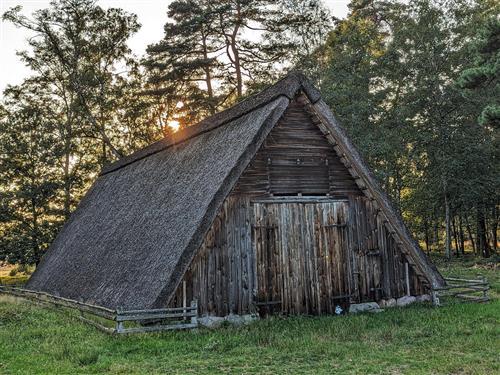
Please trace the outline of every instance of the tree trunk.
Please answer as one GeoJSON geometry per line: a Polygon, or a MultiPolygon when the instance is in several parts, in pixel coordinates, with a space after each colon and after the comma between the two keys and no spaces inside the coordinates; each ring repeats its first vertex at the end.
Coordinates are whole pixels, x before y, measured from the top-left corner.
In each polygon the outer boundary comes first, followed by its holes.
{"type": "Polygon", "coordinates": [[[494,254],[497,254],[497,240],[498,234],[497,236],[498,222],[498,211],[496,205],[494,204],[492,208],[492,220],[491,231],[492,235],[493,251],[494,254]]]}
{"type": "Polygon", "coordinates": [[[450,210],[448,198],[447,194],[445,194],[445,219],[446,231],[445,236],[446,234],[445,243],[445,255],[448,260],[452,259],[451,258],[451,235],[450,214],[450,210]]]}
{"type": "Polygon", "coordinates": [[[486,236],[486,221],[484,212],[484,208],[482,204],[478,204],[477,209],[477,243],[478,249],[482,256],[486,258],[490,258],[490,251],[488,242],[486,236]]]}
{"type": "Polygon", "coordinates": [[[233,56],[232,57],[232,61],[235,68],[236,80],[236,87],[238,99],[242,96],[243,92],[243,81],[241,63],[239,52],[237,45],[237,37],[240,26],[242,23],[241,9],[241,5],[239,0],[236,5],[236,19],[235,26],[231,35],[230,40],[230,45],[233,56]]]}
{"type": "Polygon", "coordinates": [[[235,71],[236,75],[237,86],[236,86],[238,98],[242,96],[243,92],[243,84],[241,66],[239,55],[239,52],[236,46],[235,39],[233,39],[231,46],[234,58],[235,71]]]}
{"type": "MultiPolygon", "coordinates": [[[[31,205],[32,223],[32,230],[31,243],[33,254],[35,261],[35,263],[37,266],[41,258],[39,255],[39,241],[38,237],[39,231],[38,220],[38,216],[35,198],[32,196],[30,200],[31,205]]],[[[33,179],[32,180],[32,186],[35,186],[33,179]]]]}
{"type": "Polygon", "coordinates": [[[453,234],[455,246],[456,257],[458,258],[460,254],[459,253],[459,248],[458,235],[458,231],[456,223],[456,216],[453,216],[452,223],[453,234]]]}
{"type": "Polygon", "coordinates": [[[426,250],[427,254],[430,254],[430,246],[429,229],[429,225],[427,220],[426,218],[424,222],[425,238],[426,250]]]}
{"type": "Polygon", "coordinates": [[[461,214],[459,214],[458,219],[459,238],[460,240],[460,250],[463,257],[465,254],[465,239],[463,227],[462,218],[461,214]]]}
{"type": "Polygon", "coordinates": [[[72,128],[73,112],[72,113],[73,100],[68,100],[67,94],[63,93],[62,98],[65,104],[65,108],[66,120],[63,127],[60,130],[60,134],[64,141],[64,151],[63,174],[64,174],[63,181],[63,192],[64,196],[63,205],[63,213],[65,220],[68,220],[71,212],[71,175],[70,171],[71,167],[72,144],[73,136],[72,128]]]}
{"type": "Polygon", "coordinates": [[[102,151],[101,164],[103,168],[107,163],[107,154],[106,143],[103,139],[101,144],[102,148],[102,151]]]}
{"type": "Polygon", "coordinates": [[[64,171],[64,209],[63,207],[64,213],[64,217],[66,221],[69,218],[71,209],[70,205],[71,203],[71,191],[70,171],[69,173],[70,165],[70,154],[68,150],[65,150],[64,171]]]}
{"type": "MultiPolygon", "coordinates": [[[[205,80],[207,88],[207,92],[209,100],[209,105],[211,114],[215,114],[216,112],[216,108],[214,100],[214,96],[212,84],[211,70],[209,66],[205,66],[204,71],[205,69],[205,80]]],[[[208,59],[207,36],[203,35],[202,39],[203,49],[203,55],[205,60],[207,61],[208,59]]]]}
{"type": "Polygon", "coordinates": [[[471,227],[468,219],[468,215],[466,213],[465,218],[466,228],[469,239],[471,242],[472,247],[473,251],[474,254],[477,255],[476,243],[473,236],[471,227]]]}
{"type": "Polygon", "coordinates": [[[434,222],[433,239],[433,243],[439,250],[439,226],[437,218],[436,219],[434,222]]]}

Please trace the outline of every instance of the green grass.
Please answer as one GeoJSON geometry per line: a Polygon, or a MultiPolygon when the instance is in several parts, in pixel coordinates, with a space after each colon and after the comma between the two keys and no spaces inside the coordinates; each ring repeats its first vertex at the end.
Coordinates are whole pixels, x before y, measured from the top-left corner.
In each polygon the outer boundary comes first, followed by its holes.
{"type": "Polygon", "coordinates": [[[79,322],[71,312],[39,306],[5,297],[0,300],[0,374],[50,373],[66,374],[75,373],[121,373],[125,374],[188,373],[312,373],[429,374],[492,374],[500,372],[500,302],[498,298],[500,290],[500,278],[496,269],[487,264],[477,264],[471,260],[464,263],[453,262],[451,266],[442,267],[444,273],[465,276],[485,275],[492,283],[494,300],[487,304],[455,304],[439,308],[417,305],[402,309],[389,309],[382,313],[335,317],[272,319],[265,320],[240,328],[227,327],[213,331],[203,329],[192,331],[126,336],[109,336],[79,322]]]}

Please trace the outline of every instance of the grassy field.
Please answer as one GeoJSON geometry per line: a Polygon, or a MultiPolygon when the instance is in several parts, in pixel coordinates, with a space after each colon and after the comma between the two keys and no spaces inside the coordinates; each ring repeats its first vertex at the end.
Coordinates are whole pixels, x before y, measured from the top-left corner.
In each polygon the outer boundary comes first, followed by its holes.
{"type": "Polygon", "coordinates": [[[29,275],[23,272],[17,271],[17,266],[5,264],[0,263],[0,285],[4,284],[21,284],[27,281],[29,275]]]}
{"type": "Polygon", "coordinates": [[[227,327],[213,331],[202,329],[194,331],[117,337],[107,335],[79,322],[73,313],[34,305],[7,297],[0,298],[0,373],[7,374],[55,373],[62,374],[121,373],[125,374],[188,373],[303,373],[437,374],[500,374],[500,276],[494,262],[478,264],[473,260],[454,262],[450,265],[437,261],[444,274],[466,276],[484,275],[492,283],[494,300],[487,304],[455,304],[439,308],[421,305],[400,309],[389,309],[382,313],[335,317],[272,319],[265,320],[240,328],[227,327]]]}

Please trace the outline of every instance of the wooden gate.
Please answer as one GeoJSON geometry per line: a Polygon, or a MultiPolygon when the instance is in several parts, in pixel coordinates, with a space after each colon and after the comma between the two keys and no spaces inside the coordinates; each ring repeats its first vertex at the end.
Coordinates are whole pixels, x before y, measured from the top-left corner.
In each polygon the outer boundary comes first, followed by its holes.
{"type": "Polygon", "coordinates": [[[253,203],[254,211],[253,236],[252,241],[256,256],[257,279],[255,292],[257,305],[264,314],[280,311],[286,314],[333,314],[339,306],[344,310],[348,305],[351,286],[351,276],[348,247],[348,202],[330,200],[314,202],[257,202],[253,203]]]}

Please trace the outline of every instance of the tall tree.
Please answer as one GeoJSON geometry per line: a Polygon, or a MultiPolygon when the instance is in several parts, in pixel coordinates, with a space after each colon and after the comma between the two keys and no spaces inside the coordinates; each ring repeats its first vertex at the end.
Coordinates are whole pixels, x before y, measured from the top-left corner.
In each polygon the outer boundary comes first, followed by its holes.
{"type": "Polygon", "coordinates": [[[469,101],[465,101],[454,83],[469,61],[467,43],[472,36],[475,25],[481,24],[494,7],[494,3],[486,1],[471,2],[458,0],[448,1],[415,0],[405,3],[364,0],[351,2],[351,13],[345,21],[340,21],[328,40],[323,57],[327,60],[323,81],[325,96],[362,150],[404,215],[411,217],[416,229],[423,230],[422,237],[429,240],[429,228],[444,221],[447,256],[451,255],[451,228],[453,219],[481,197],[489,195],[493,186],[490,172],[492,160],[484,130],[474,124],[478,107],[469,101]]]}
{"type": "Polygon", "coordinates": [[[325,43],[329,33],[332,29],[334,18],[321,0],[284,0],[278,2],[276,11],[277,17],[267,22],[267,27],[268,31],[264,33],[263,39],[267,41],[270,50],[282,50],[282,54],[285,58],[279,65],[279,70],[292,68],[299,69],[308,75],[308,77],[315,80],[317,85],[321,85],[320,74],[322,67],[321,60],[316,58],[320,52],[321,46],[325,43]]]}
{"type": "Polygon", "coordinates": [[[49,93],[35,83],[28,82],[20,86],[12,87],[5,92],[5,105],[0,122],[0,181],[4,182],[0,188],[0,260],[16,263],[32,264],[37,263],[52,238],[60,220],[54,222],[54,216],[60,218],[53,204],[57,199],[59,183],[57,176],[59,151],[62,146],[57,134],[57,126],[49,93]]]}
{"type": "Polygon", "coordinates": [[[146,120],[149,114],[149,103],[133,101],[140,80],[137,65],[132,62],[126,41],[138,28],[136,17],[117,9],[102,9],[90,0],[62,0],[51,2],[50,8],[36,11],[31,18],[23,15],[19,6],[4,13],[3,18],[31,32],[32,36],[28,41],[29,50],[18,53],[34,74],[21,85],[9,88],[5,94],[3,128],[0,146],[6,159],[2,166],[0,190],[10,201],[2,205],[3,214],[0,226],[4,241],[1,248],[2,257],[14,261],[36,263],[54,234],[53,229],[69,216],[81,197],[104,163],[128,151],[142,146],[158,136],[159,132],[150,131],[150,123],[146,120]]]}
{"type": "Polygon", "coordinates": [[[118,67],[128,62],[130,51],[127,45],[128,38],[139,29],[136,16],[114,8],[104,9],[96,5],[94,0],[59,0],[51,2],[51,8],[36,11],[31,19],[21,14],[21,7],[15,7],[4,14],[2,18],[34,33],[34,37],[28,40],[33,52],[21,52],[21,56],[28,65],[46,77],[52,76],[57,79],[62,89],[72,93],[72,105],[88,126],[88,135],[101,139],[103,150],[103,163],[107,160],[108,150],[115,157],[123,156],[123,151],[114,143],[110,134],[115,126],[109,113],[114,107],[114,99],[119,96],[117,83],[118,67]]]}
{"type": "Polygon", "coordinates": [[[144,62],[150,77],[150,87],[146,93],[163,99],[167,112],[167,118],[172,118],[172,114],[183,123],[187,124],[240,100],[248,92],[268,84],[285,70],[300,64],[304,66],[307,58],[311,55],[324,39],[330,26],[331,17],[320,0],[288,0],[284,2],[276,2],[268,0],[228,0],[212,2],[206,1],[179,0],[170,4],[168,14],[172,21],[165,24],[165,36],[161,42],[148,47],[148,56],[144,62]],[[183,103],[182,110],[174,107],[179,103],[183,103]]]}
{"type": "Polygon", "coordinates": [[[483,27],[479,30],[477,38],[472,41],[470,54],[474,57],[472,66],[464,70],[458,80],[459,86],[463,89],[464,97],[472,102],[482,109],[478,118],[478,124],[483,130],[483,136],[480,143],[488,148],[481,153],[491,162],[486,170],[481,170],[483,178],[489,176],[489,183],[483,184],[483,194],[476,200],[478,213],[477,217],[478,239],[478,246],[483,256],[489,256],[490,251],[487,238],[485,211],[487,207],[491,206],[491,236],[494,253],[497,247],[498,211],[497,207],[500,197],[498,176],[500,144],[498,134],[500,130],[500,106],[497,100],[500,94],[500,20],[494,15],[486,21],[483,27]]]}
{"type": "MultiPolygon", "coordinates": [[[[152,86],[148,93],[155,96],[171,98],[171,102],[184,104],[182,112],[186,117],[181,120],[184,124],[193,119],[215,113],[219,108],[223,99],[215,90],[215,86],[222,77],[223,65],[216,59],[224,47],[218,35],[218,26],[215,12],[210,1],[177,0],[169,5],[168,17],[173,20],[164,24],[165,36],[159,43],[149,46],[147,50],[148,56],[144,63],[150,72],[150,82],[152,86]]],[[[181,119],[181,115],[176,118],[181,119]]]]}

